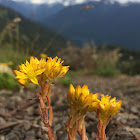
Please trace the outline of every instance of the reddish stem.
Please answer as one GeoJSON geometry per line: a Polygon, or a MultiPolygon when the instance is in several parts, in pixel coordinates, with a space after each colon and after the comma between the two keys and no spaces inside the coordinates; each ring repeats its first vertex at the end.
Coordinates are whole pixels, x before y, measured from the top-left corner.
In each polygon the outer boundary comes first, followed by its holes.
{"type": "Polygon", "coordinates": [[[88,140],[88,139],[85,133],[86,133],[85,125],[84,121],[84,117],[82,117],[78,122],[78,131],[77,131],[79,135],[82,139],[83,140],[88,140]]]}
{"type": "MultiPolygon", "coordinates": [[[[42,117],[42,119],[46,128],[47,128],[47,132],[48,134],[49,140],[55,140],[50,126],[50,120],[48,118],[48,109],[45,104],[43,100],[41,95],[38,93],[35,94],[39,97],[39,107],[40,113],[42,117]]],[[[51,103],[49,99],[47,97],[48,103],[49,106],[50,104],[51,103]]],[[[51,119],[52,121],[52,118],[51,119]]]]}
{"type": "Polygon", "coordinates": [[[71,140],[75,140],[76,131],[78,130],[76,130],[77,128],[76,122],[71,128],[70,125],[71,119],[68,119],[70,120],[66,123],[68,124],[65,124],[67,131],[68,135],[68,139],[71,140]]]}

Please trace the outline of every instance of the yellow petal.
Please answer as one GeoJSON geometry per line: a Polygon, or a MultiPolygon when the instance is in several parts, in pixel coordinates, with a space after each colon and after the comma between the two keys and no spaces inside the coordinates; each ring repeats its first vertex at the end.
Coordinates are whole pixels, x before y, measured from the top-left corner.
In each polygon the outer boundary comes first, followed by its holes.
{"type": "Polygon", "coordinates": [[[87,95],[89,95],[89,90],[87,85],[84,85],[81,90],[82,90],[82,92],[86,98],[87,95]]]}
{"type": "Polygon", "coordinates": [[[110,103],[116,102],[116,97],[115,97],[109,101],[112,102],[110,103]]]}
{"type": "Polygon", "coordinates": [[[78,100],[77,100],[76,104],[77,108],[76,106],[77,110],[80,110],[86,106],[83,106],[85,98],[82,92],[79,96],[78,100]]]}
{"type": "Polygon", "coordinates": [[[39,85],[37,78],[33,77],[35,78],[30,79],[32,83],[39,85]]]}
{"type": "Polygon", "coordinates": [[[64,76],[67,72],[69,70],[69,66],[63,66],[58,76],[58,78],[60,78],[64,77],[64,76]]]}
{"type": "Polygon", "coordinates": [[[21,66],[19,66],[21,72],[26,73],[27,73],[28,69],[23,63],[21,66]]]}
{"type": "Polygon", "coordinates": [[[102,110],[105,110],[105,106],[101,103],[99,105],[102,110]]]}
{"type": "Polygon", "coordinates": [[[87,98],[85,98],[83,107],[85,107],[91,104],[92,100],[93,93],[91,93],[87,96],[85,97],[87,98]]]}
{"type": "Polygon", "coordinates": [[[68,95],[67,98],[68,96],[68,100],[69,104],[72,104],[74,102],[75,98],[75,90],[72,84],[70,84],[68,95]]]}
{"type": "Polygon", "coordinates": [[[29,80],[18,80],[18,82],[19,84],[25,86],[26,88],[29,82],[27,81],[29,80]]]}
{"type": "Polygon", "coordinates": [[[45,67],[44,69],[42,69],[35,71],[35,75],[38,76],[36,75],[41,75],[46,69],[45,67]]]}
{"type": "Polygon", "coordinates": [[[75,96],[77,100],[78,99],[80,94],[81,94],[81,88],[79,84],[76,88],[75,92],[75,96]]]}
{"type": "Polygon", "coordinates": [[[116,106],[116,110],[120,109],[122,103],[122,99],[121,101],[117,102],[116,106]]]}
{"type": "Polygon", "coordinates": [[[99,102],[95,102],[91,103],[91,104],[88,109],[89,113],[90,112],[94,111],[97,112],[97,110],[99,107],[99,102]]]}
{"type": "Polygon", "coordinates": [[[28,61],[26,59],[26,63],[25,63],[27,67],[30,67],[30,65],[28,61]]]}
{"type": "Polygon", "coordinates": [[[27,75],[26,75],[23,73],[16,70],[14,70],[14,72],[17,76],[14,78],[19,79],[27,79],[28,78],[27,75]]]}
{"type": "Polygon", "coordinates": [[[97,94],[93,94],[92,99],[92,101],[100,101],[96,98],[98,98],[99,93],[95,93],[97,94]]]}
{"type": "Polygon", "coordinates": [[[54,75],[57,77],[59,74],[61,70],[62,66],[60,64],[59,66],[55,66],[53,72],[54,70],[54,75]]]}

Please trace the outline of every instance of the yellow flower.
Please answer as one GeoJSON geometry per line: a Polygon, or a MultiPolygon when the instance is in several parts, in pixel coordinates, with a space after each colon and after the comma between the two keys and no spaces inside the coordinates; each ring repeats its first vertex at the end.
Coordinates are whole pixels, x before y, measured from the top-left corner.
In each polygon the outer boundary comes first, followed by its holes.
{"type": "Polygon", "coordinates": [[[13,65],[13,63],[14,62],[10,61],[9,60],[8,65],[12,66],[10,65],[13,65]]]}
{"type": "Polygon", "coordinates": [[[54,78],[60,78],[64,77],[69,68],[69,66],[62,66],[63,61],[61,61],[61,59],[57,57],[54,58],[48,57],[48,60],[44,59],[39,60],[35,57],[30,57],[30,61],[29,63],[26,59],[26,63],[19,66],[19,71],[15,70],[14,71],[15,75],[16,73],[16,78],[20,80],[17,81],[22,85],[27,86],[29,82],[36,83],[34,84],[39,84],[40,79],[42,84],[43,83],[47,80],[51,83],[54,78]],[[41,77],[41,73],[42,75],[42,80],[41,77]]]}
{"type": "Polygon", "coordinates": [[[105,97],[102,93],[101,98],[101,99],[99,107],[98,118],[101,122],[101,124],[106,126],[108,123],[109,119],[110,119],[114,116],[118,114],[119,112],[120,106],[121,108],[122,101],[116,102],[116,97],[114,97],[114,98],[110,100],[111,96],[106,95],[105,97]]]}
{"type": "Polygon", "coordinates": [[[49,56],[45,66],[46,69],[44,73],[45,74],[47,79],[52,80],[55,78],[60,78],[64,77],[66,73],[69,69],[69,66],[62,66],[63,60],[62,62],[60,57],[58,60],[58,57],[53,58],[53,59],[50,57],[49,56]]]}
{"type": "Polygon", "coordinates": [[[0,65],[4,66],[8,66],[8,64],[6,63],[0,63],[0,65]]]}
{"type": "Polygon", "coordinates": [[[31,82],[35,84],[39,84],[38,81],[38,76],[42,74],[45,70],[46,68],[43,67],[42,62],[44,60],[40,60],[40,61],[36,58],[30,57],[30,64],[26,59],[26,63],[25,64],[21,64],[19,67],[19,71],[15,70],[14,71],[15,75],[16,73],[16,77],[14,78],[18,79],[19,84],[26,86],[27,86],[29,82],[31,82]]]}
{"type": "Polygon", "coordinates": [[[99,106],[99,100],[97,99],[98,95],[98,93],[94,94],[93,93],[89,93],[89,90],[87,85],[84,85],[82,88],[78,85],[75,90],[72,84],[70,84],[69,91],[67,96],[68,102],[70,106],[70,117],[72,118],[71,125],[72,125],[78,120],[85,115],[87,111],[97,111],[97,110],[99,106]]]}
{"type": "Polygon", "coordinates": [[[47,57],[47,55],[43,53],[42,54],[41,52],[40,57],[46,59],[47,57]]]}

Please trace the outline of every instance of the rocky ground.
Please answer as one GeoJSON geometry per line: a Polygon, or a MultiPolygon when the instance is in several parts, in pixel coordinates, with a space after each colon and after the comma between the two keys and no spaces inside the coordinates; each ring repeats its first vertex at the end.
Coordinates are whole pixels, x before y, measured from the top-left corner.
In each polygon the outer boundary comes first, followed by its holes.
{"type": "MultiPolygon", "coordinates": [[[[79,83],[82,87],[86,83],[89,87],[90,91],[94,93],[107,94],[111,95],[112,97],[116,96],[117,100],[123,100],[122,108],[119,114],[111,120],[106,130],[107,140],[140,140],[140,76],[131,77],[123,75],[116,77],[110,78],[106,77],[102,77],[90,75],[81,76],[73,77],[72,80],[75,86],[79,83]]],[[[22,89],[19,91],[8,91],[4,90],[0,91],[0,140],[43,140],[47,139],[41,134],[44,133],[42,128],[43,124],[42,124],[40,115],[39,113],[37,100],[29,100],[35,97],[35,91],[39,92],[39,88],[35,89],[22,89]]],[[[66,98],[68,90],[68,87],[65,87],[57,82],[55,85],[53,85],[51,96],[52,104],[54,113],[53,128],[52,128],[55,134],[57,140],[67,140],[67,135],[66,130],[64,125],[67,121],[69,117],[69,109],[68,104],[66,98]]],[[[85,117],[87,133],[89,140],[94,140],[96,135],[97,129],[97,119],[95,113],[87,113],[86,117],[85,117]]],[[[78,140],[82,139],[77,136],[76,135],[76,139],[78,140]]]]}

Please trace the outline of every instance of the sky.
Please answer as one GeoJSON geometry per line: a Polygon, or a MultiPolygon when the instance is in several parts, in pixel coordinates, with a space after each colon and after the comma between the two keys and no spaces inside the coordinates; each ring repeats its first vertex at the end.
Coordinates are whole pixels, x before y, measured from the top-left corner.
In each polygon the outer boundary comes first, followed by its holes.
{"type": "MultiPolygon", "coordinates": [[[[19,1],[20,2],[21,1],[27,2],[28,1],[29,2],[30,1],[31,3],[34,3],[34,4],[49,3],[51,4],[51,3],[55,3],[57,1],[57,2],[61,2],[62,0],[13,0],[13,1],[19,1]]],[[[113,1],[118,1],[119,3],[124,4],[128,2],[140,2],[140,0],[110,0],[112,3],[113,1]]],[[[81,3],[87,0],[75,0],[76,1],[76,3],[81,3]]],[[[96,0],[96,1],[99,1],[99,0],[96,0]]],[[[95,1],[93,0],[93,1],[95,1]]],[[[91,0],[92,1],[92,0],[91,0]]]]}

